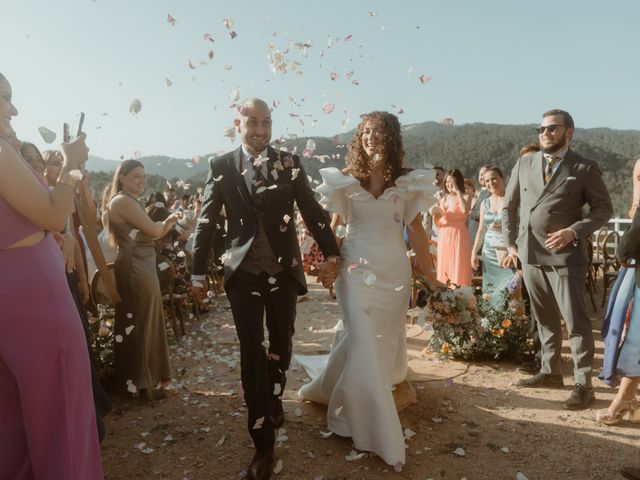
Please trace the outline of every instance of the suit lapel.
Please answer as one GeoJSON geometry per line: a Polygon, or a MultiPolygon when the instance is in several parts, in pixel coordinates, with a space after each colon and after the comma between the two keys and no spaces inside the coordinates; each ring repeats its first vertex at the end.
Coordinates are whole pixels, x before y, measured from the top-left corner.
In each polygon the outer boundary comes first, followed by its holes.
{"type": "Polygon", "coordinates": [[[240,196],[250,209],[252,206],[252,199],[249,191],[247,188],[245,179],[241,172],[242,164],[241,160],[242,156],[241,147],[236,150],[231,158],[230,158],[228,166],[239,194],[240,196]]]}
{"type": "Polygon", "coordinates": [[[542,194],[545,187],[543,178],[544,174],[542,164],[542,152],[537,152],[531,155],[529,176],[531,184],[530,187],[533,191],[535,198],[541,199],[542,194]]]}
{"type": "MultiPolygon", "coordinates": [[[[537,205],[542,199],[550,194],[563,184],[571,173],[575,164],[575,160],[572,152],[569,150],[554,173],[546,186],[544,186],[536,204],[537,205]]],[[[542,158],[540,158],[540,166],[542,166],[542,158]]],[[[539,175],[540,179],[544,175],[539,175]]],[[[542,179],[542,183],[544,184],[544,179],[542,179]]]]}
{"type": "Polygon", "coordinates": [[[263,193],[265,196],[265,207],[268,205],[271,195],[276,189],[270,187],[275,184],[277,185],[277,182],[272,173],[274,169],[274,164],[277,159],[278,161],[278,153],[272,148],[268,146],[267,153],[267,169],[266,184],[267,190],[263,193]]]}

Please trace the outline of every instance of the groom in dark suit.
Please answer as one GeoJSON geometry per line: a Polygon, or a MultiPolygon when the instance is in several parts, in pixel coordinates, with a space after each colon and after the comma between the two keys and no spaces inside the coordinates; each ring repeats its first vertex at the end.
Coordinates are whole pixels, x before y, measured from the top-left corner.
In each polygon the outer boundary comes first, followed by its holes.
{"type": "Polygon", "coordinates": [[[263,100],[253,98],[239,106],[239,130],[243,145],[234,151],[210,160],[210,171],[205,188],[203,205],[195,233],[192,283],[194,295],[198,298],[202,290],[217,217],[224,205],[228,224],[224,262],[225,289],[232,311],[240,344],[242,385],[248,410],[248,428],[257,451],[248,469],[248,479],[270,479],[273,460],[274,429],[282,425],[284,418],[281,396],[284,391],[287,371],[291,360],[297,297],[306,293],[307,289],[295,227],[294,200],[304,220],[327,260],[321,267],[323,274],[333,278],[340,265],[339,250],[326,213],[318,203],[298,157],[287,152],[277,151],[268,145],[271,138],[271,115],[269,107],[263,100]],[[265,312],[269,344],[265,347],[263,325],[265,312]]]}
{"type": "Polygon", "coordinates": [[[585,281],[589,261],[585,244],[592,233],[607,223],[613,212],[611,200],[600,171],[596,163],[573,152],[569,146],[574,130],[574,123],[570,114],[561,110],[552,110],[543,114],[541,125],[537,128],[541,151],[521,157],[514,167],[505,192],[503,212],[503,230],[508,252],[502,266],[515,266],[517,259],[521,260],[524,279],[530,298],[532,314],[538,326],[541,345],[541,371],[532,377],[519,380],[515,386],[561,388],[563,383],[561,359],[562,337],[561,319],[565,321],[574,363],[574,390],[563,407],[573,410],[587,408],[595,399],[591,383],[594,343],[591,325],[585,309],[584,297],[585,281]]]}

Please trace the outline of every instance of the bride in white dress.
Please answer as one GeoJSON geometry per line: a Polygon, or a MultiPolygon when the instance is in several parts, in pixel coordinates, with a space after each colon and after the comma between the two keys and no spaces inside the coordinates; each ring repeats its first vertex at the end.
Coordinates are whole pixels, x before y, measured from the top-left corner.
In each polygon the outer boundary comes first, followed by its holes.
{"type": "Polygon", "coordinates": [[[332,225],[341,245],[342,266],[335,282],[335,289],[345,329],[338,331],[325,370],[298,391],[300,398],[328,405],[327,421],[329,429],[340,436],[351,437],[357,450],[374,452],[399,472],[406,461],[403,433],[393,397],[392,388],[406,379],[408,367],[406,350],[405,319],[411,291],[411,258],[428,280],[437,283],[420,214],[432,205],[436,188],[433,184],[436,175],[432,169],[406,171],[402,169],[404,153],[402,146],[400,124],[394,115],[384,112],[372,112],[363,118],[349,146],[346,175],[334,167],[320,170],[324,183],[316,189],[323,195],[321,202],[333,214],[332,225]],[[408,253],[403,234],[405,225],[414,254],[408,253]]]}

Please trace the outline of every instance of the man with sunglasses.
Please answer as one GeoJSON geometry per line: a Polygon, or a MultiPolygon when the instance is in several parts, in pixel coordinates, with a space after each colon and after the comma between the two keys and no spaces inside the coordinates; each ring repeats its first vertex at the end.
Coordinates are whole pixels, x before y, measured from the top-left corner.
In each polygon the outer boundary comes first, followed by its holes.
{"type": "Polygon", "coordinates": [[[552,110],[543,114],[541,125],[537,129],[541,151],[522,156],[515,165],[505,192],[503,215],[503,230],[508,251],[502,266],[513,267],[520,259],[525,283],[529,292],[532,314],[538,326],[542,346],[541,371],[529,378],[519,379],[516,387],[545,388],[563,388],[561,355],[562,341],[561,318],[565,321],[574,363],[574,386],[572,394],[564,404],[564,409],[575,410],[587,408],[595,399],[591,383],[594,346],[591,324],[586,312],[583,293],[589,260],[585,244],[592,233],[607,223],[613,212],[611,200],[600,171],[596,163],[577,154],[569,146],[574,130],[574,123],[570,114],[562,110],[552,110]],[[589,205],[588,213],[584,213],[584,205],[589,205]]]}

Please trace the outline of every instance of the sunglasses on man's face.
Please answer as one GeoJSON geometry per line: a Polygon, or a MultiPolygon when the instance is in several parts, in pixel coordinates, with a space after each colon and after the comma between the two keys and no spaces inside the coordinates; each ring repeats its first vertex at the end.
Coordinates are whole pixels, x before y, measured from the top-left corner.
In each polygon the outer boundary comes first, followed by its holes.
{"type": "Polygon", "coordinates": [[[555,124],[550,124],[552,125],[541,126],[537,127],[536,130],[538,134],[542,134],[545,133],[545,129],[549,131],[549,133],[554,133],[557,128],[561,127],[565,127],[565,125],[555,124]]]}

